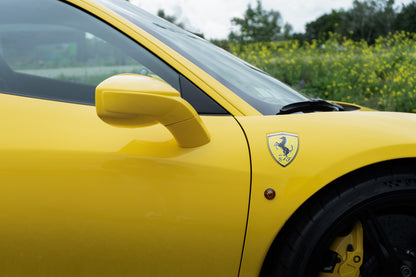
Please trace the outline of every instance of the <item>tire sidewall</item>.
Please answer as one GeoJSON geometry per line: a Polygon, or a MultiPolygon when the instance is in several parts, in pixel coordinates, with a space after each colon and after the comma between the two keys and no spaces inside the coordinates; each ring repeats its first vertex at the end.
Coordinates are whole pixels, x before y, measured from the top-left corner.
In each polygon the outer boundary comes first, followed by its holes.
{"type": "Polygon", "coordinates": [[[367,209],[374,208],[383,203],[394,201],[403,197],[412,197],[416,200],[416,174],[397,174],[364,180],[351,180],[339,184],[330,190],[320,192],[319,196],[312,201],[305,207],[304,212],[300,214],[298,230],[289,235],[293,252],[285,254],[291,256],[284,259],[289,263],[286,268],[290,268],[285,273],[281,272],[275,276],[285,276],[298,277],[308,276],[308,265],[315,255],[319,245],[336,229],[340,227],[343,222],[351,220],[357,214],[367,209]],[[304,219],[309,217],[309,221],[304,219]]]}

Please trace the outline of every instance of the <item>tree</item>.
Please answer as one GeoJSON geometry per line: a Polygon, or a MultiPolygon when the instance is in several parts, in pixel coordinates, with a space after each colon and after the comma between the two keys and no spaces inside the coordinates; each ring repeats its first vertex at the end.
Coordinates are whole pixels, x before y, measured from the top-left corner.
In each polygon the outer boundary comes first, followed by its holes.
{"type": "Polygon", "coordinates": [[[394,0],[366,0],[361,2],[357,0],[354,0],[353,7],[349,12],[349,20],[352,33],[353,31],[352,38],[356,40],[364,39],[370,44],[374,42],[377,37],[387,35],[391,32],[393,32],[393,24],[395,19],[394,0]]]}
{"type": "Polygon", "coordinates": [[[185,27],[183,23],[182,22],[178,22],[178,19],[174,16],[166,15],[164,10],[163,9],[159,9],[157,13],[158,16],[174,24],[183,29],[185,29],[185,27]]]}
{"type": "Polygon", "coordinates": [[[394,7],[394,0],[354,0],[352,9],[346,11],[342,10],[338,11],[334,10],[329,14],[325,14],[314,21],[307,24],[306,29],[305,38],[310,41],[310,40],[314,39],[327,40],[329,32],[341,34],[341,36],[350,38],[357,41],[364,39],[367,43],[371,44],[380,36],[385,36],[394,31],[394,25],[396,14],[394,7]]]}
{"type": "Polygon", "coordinates": [[[248,6],[243,18],[238,18],[236,17],[231,20],[232,24],[238,27],[239,30],[236,32],[231,32],[229,35],[229,39],[232,41],[236,41],[240,43],[256,42],[261,41],[271,41],[278,40],[281,36],[282,22],[281,24],[282,19],[281,14],[277,11],[272,10],[268,11],[264,10],[262,6],[261,0],[257,0],[257,7],[253,9],[250,4],[248,6]]]}
{"type": "MultiPolygon", "coordinates": [[[[157,13],[158,16],[168,21],[185,30],[186,30],[185,25],[184,23],[178,21],[177,17],[172,15],[166,15],[163,9],[159,9],[157,13]]],[[[190,32],[202,38],[204,38],[204,34],[200,32],[195,32],[188,30],[190,32]]]]}
{"type": "Polygon", "coordinates": [[[404,31],[416,33],[416,2],[414,1],[412,2],[406,6],[403,5],[401,10],[397,15],[395,20],[394,25],[395,30],[402,30],[404,31]]]}
{"type": "Polygon", "coordinates": [[[283,28],[283,37],[286,39],[290,39],[291,37],[291,35],[293,31],[293,26],[288,23],[285,23],[284,27],[283,28]]]}
{"type": "Polygon", "coordinates": [[[335,33],[341,34],[343,36],[348,36],[349,34],[348,12],[341,10],[337,11],[333,9],[330,14],[325,14],[321,16],[314,21],[306,24],[306,30],[305,35],[306,39],[310,41],[314,39],[323,40],[328,39],[328,35],[330,32],[335,33]]]}

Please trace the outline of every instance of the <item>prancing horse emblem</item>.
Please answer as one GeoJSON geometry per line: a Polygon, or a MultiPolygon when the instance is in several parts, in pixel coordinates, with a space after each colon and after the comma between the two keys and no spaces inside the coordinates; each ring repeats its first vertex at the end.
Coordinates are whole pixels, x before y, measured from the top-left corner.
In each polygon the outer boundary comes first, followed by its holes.
{"type": "Polygon", "coordinates": [[[278,133],[275,133],[267,135],[268,144],[270,152],[275,160],[281,165],[285,167],[291,163],[295,158],[298,151],[299,145],[299,140],[298,135],[282,132],[278,133]]]}
{"type": "Polygon", "coordinates": [[[293,153],[293,144],[291,145],[291,149],[289,150],[290,149],[286,147],[287,142],[287,138],[283,136],[281,138],[280,136],[281,142],[275,142],[274,146],[278,151],[277,147],[278,148],[282,149],[283,153],[283,154],[286,158],[292,151],[293,153]]]}

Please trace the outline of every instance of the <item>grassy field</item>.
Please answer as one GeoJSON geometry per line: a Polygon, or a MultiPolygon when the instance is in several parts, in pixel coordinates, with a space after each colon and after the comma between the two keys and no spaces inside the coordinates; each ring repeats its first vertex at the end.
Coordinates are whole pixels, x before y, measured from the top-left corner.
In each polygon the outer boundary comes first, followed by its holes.
{"type": "Polygon", "coordinates": [[[231,47],[231,51],[236,55],[267,72],[308,96],[354,103],[380,110],[411,112],[416,112],[416,34],[400,32],[385,38],[380,37],[372,47],[363,42],[356,42],[341,38],[336,34],[332,34],[331,38],[324,42],[313,41],[302,46],[296,41],[292,41],[250,44],[246,46],[235,45],[231,47]]]}

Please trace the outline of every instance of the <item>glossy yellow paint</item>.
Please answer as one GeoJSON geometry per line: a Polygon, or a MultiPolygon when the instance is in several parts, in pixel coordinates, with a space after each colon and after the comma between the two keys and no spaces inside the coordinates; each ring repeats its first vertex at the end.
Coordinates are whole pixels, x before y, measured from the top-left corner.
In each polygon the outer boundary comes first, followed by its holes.
{"type": "Polygon", "coordinates": [[[0,139],[0,196],[0,243],[1,247],[0,276],[194,276],[197,271],[199,276],[234,276],[238,274],[246,222],[249,195],[250,165],[247,144],[241,128],[232,116],[205,116],[201,117],[212,135],[212,140],[203,146],[195,148],[180,148],[166,128],[160,124],[134,129],[113,127],[99,120],[94,107],[0,94],[0,112],[2,132],[0,139]]]}
{"type": "Polygon", "coordinates": [[[267,252],[277,234],[284,224],[300,205],[320,189],[334,180],[352,171],[368,165],[383,161],[416,156],[416,146],[415,142],[416,132],[416,116],[412,114],[369,112],[355,112],[300,114],[273,116],[251,117],[237,117],[247,136],[251,153],[252,163],[252,185],[249,218],[241,272],[241,276],[254,276],[258,275],[267,252]],[[267,135],[275,132],[285,132],[298,135],[299,139],[299,149],[296,157],[287,167],[283,167],[276,162],[270,153],[267,144],[267,135]],[[264,197],[264,191],[269,188],[276,190],[276,197],[271,202],[264,197]]]}
{"type": "Polygon", "coordinates": [[[355,104],[339,101],[328,100],[331,102],[341,105],[341,106],[354,107],[362,111],[376,111],[373,109],[371,109],[367,107],[362,106],[355,104]]]}
{"type": "Polygon", "coordinates": [[[232,114],[236,116],[243,115],[261,115],[258,111],[240,98],[214,78],[182,56],[164,44],[160,41],[129,21],[92,0],[66,0],[90,12],[110,24],[141,44],[185,76],[204,91],[212,98],[232,114]]]}
{"type": "Polygon", "coordinates": [[[360,268],[363,263],[364,253],[364,237],[363,228],[361,222],[357,222],[353,227],[350,233],[345,236],[339,237],[335,239],[330,248],[334,252],[338,254],[339,262],[335,266],[332,273],[320,273],[319,277],[360,277],[360,268]]]}
{"type": "Polygon", "coordinates": [[[0,94],[0,114],[3,119],[13,118],[10,122],[3,120],[0,141],[0,176],[2,200],[0,204],[0,244],[2,248],[0,263],[0,274],[7,276],[174,276],[237,276],[242,255],[241,276],[257,276],[271,243],[285,222],[302,203],[327,184],[351,171],[376,162],[407,157],[416,157],[415,115],[366,112],[325,113],[297,115],[264,116],[194,64],[136,26],[93,1],[81,0],[69,0],[74,4],[99,17],[143,45],[196,84],[234,116],[201,116],[201,120],[211,136],[211,141],[200,147],[186,149],[179,146],[176,140],[162,124],[130,129],[110,126],[98,118],[94,107],[27,98],[0,94]],[[286,167],[279,165],[270,153],[267,142],[267,134],[282,132],[298,135],[299,141],[298,153],[286,167]],[[263,191],[271,187],[278,193],[273,201],[265,200],[263,191]],[[250,209],[244,251],[243,246],[252,179],[250,209]]]}
{"type": "Polygon", "coordinates": [[[168,84],[163,81],[150,77],[134,74],[120,74],[106,79],[97,86],[95,99],[97,114],[102,120],[112,125],[123,127],[140,127],[157,123],[163,124],[171,133],[181,147],[198,147],[210,142],[210,136],[204,124],[195,110],[188,102],[181,98],[180,93],[168,84]]]}

